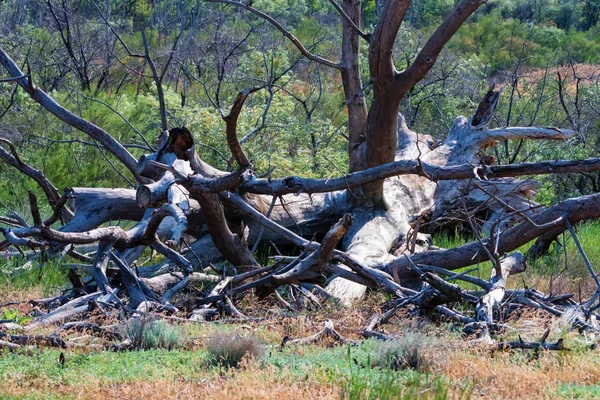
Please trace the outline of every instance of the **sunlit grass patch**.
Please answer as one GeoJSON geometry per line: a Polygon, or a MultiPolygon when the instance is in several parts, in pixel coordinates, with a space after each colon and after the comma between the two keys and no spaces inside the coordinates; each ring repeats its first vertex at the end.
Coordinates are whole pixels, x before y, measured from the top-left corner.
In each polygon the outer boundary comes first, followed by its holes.
{"type": "Polygon", "coordinates": [[[67,276],[68,270],[61,261],[55,261],[51,260],[45,263],[40,263],[35,260],[28,262],[19,257],[7,259],[6,261],[3,257],[0,261],[0,301],[18,301],[26,298],[29,299],[60,294],[63,289],[68,286],[68,282],[67,276]]]}

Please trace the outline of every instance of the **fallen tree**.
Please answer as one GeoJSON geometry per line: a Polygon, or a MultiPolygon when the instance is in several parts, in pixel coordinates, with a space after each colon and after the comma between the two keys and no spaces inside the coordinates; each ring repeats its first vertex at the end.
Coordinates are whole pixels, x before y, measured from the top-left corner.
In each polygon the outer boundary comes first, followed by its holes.
{"type": "MultiPolygon", "coordinates": [[[[60,194],[41,172],[23,162],[10,142],[2,140],[0,158],[35,180],[44,190],[54,215],[43,221],[33,192],[29,199],[34,222],[31,227],[19,216],[1,217],[12,228],[4,228],[0,249],[25,247],[56,255],[68,254],[87,264],[93,278],[86,293],[78,283],[78,298],[55,299],[53,311],[33,322],[39,324],[58,314],[58,322],[88,312],[87,302],[146,313],[150,310],[185,311],[187,317],[195,319],[213,314],[216,309],[242,319],[247,318],[236,306],[236,300],[250,291],[261,297],[273,295],[282,304],[293,308],[277,290],[283,286],[317,304],[326,296],[348,305],[360,300],[368,287],[392,293],[393,299],[381,323],[386,322],[397,309],[408,306],[436,312],[465,324],[465,328],[494,332],[502,327],[494,319],[494,310],[505,301],[508,276],[524,271],[526,264],[521,253],[508,253],[539,237],[555,235],[581,221],[600,217],[598,194],[572,199],[547,208],[533,202],[537,182],[530,179],[518,180],[516,176],[600,171],[600,159],[493,165],[484,156],[486,149],[506,140],[566,140],[575,136],[572,130],[542,127],[489,127],[501,92],[492,86],[470,118],[457,117],[444,142],[436,144],[430,136],[411,131],[398,111],[401,98],[428,73],[445,44],[482,2],[467,0],[460,2],[431,37],[406,71],[396,71],[391,55],[397,32],[410,2],[387,1],[375,30],[367,36],[360,29],[360,2],[345,0],[342,8],[343,38],[341,61],[336,63],[311,53],[275,19],[244,3],[226,0],[211,0],[251,11],[281,31],[309,60],[341,71],[349,116],[348,132],[349,174],[331,179],[284,178],[271,180],[257,178],[237,136],[237,121],[247,98],[262,87],[241,90],[225,119],[225,138],[238,169],[223,172],[201,160],[192,132],[185,128],[164,129],[156,150],[137,160],[106,131],[66,110],[36,85],[30,74],[24,74],[4,49],[0,49],[0,62],[13,82],[56,117],[96,140],[124,164],[138,184],[137,189],[71,188],[60,194]],[[435,249],[421,229],[453,218],[470,227],[476,241],[453,249],[435,249]],[[279,255],[274,265],[262,266],[251,249],[268,242],[294,245],[302,250],[300,256],[279,255]],[[359,41],[368,41],[370,75],[374,96],[368,108],[359,69],[359,41]],[[216,284],[209,291],[175,307],[170,301],[194,280],[216,284]],[[451,271],[490,259],[495,269],[489,282],[451,271]],[[147,246],[166,257],[168,266],[148,266],[145,275],[140,275],[136,262],[147,246]],[[235,275],[211,275],[202,270],[223,259],[236,269],[235,275]],[[459,279],[478,284],[484,292],[466,291],[448,281],[459,279]],[[100,226],[114,220],[136,221],[130,229],[100,226]],[[471,316],[451,309],[453,303],[467,303],[475,309],[471,316]],[[80,253],[77,246],[97,244],[93,258],[80,253]]],[[[598,297],[581,304],[569,299],[552,299],[532,289],[518,292],[512,301],[560,315],[569,307],[581,307],[589,319],[598,297]]],[[[596,330],[595,325],[582,317],[573,321],[578,328],[596,330]]],[[[332,325],[323,331],[331,335],[332,325]]]]}

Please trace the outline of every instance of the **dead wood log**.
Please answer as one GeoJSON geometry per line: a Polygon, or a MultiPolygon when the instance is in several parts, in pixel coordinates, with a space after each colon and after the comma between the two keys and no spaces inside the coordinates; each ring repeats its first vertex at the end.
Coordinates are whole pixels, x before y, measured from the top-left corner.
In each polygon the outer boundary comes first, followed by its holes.
{"type": "Polygon", "coordinates": [[[54,324],[66,322],[70,319],[75,318],[87,313],[90,307],[88,303],[93,301],[97,301],[104,303],[111,300],[115,293],[107,295],[104,298],[101,292],[97,292],[74,299],[55,309],[51,312],[45,315],[36,318],[29,324],[24,327],[27,331],[54,324]]]}
{"type": "Polygon", "coordinates": [[[475,309],[477,317],[477,320],[486,322],[490,324],[493,323],[493,311],[503,302],[506,292],[506,282],[509,276],[523,272],[527,267],[524,256],[519,252],[515,252],[511,256],[507,257],[501,261],[501,272],[498,276],[495,269],[492,270],[490,280],[490,288],[487,294],[480,298],[475,309]]]}
{"type": "Polygon", "coordinates": [[[120,340],[121,336],[118,331],[113,329],[114,328],[100,326],[96,324],[86,321],[71,321],[73,322],[68,322],[60,326],[55,332],[55,334],[60,331],[66,331],[89,332],[97,336],[104,338],[108,340],[120,340]]]}
{"type": "MultiPolygon", "coordinates": [[[[161,296],[168,290],[177,285],[180,281],[184,279],[184,274],[177,272],[173,273],[163,274],[149,278],[140,278],[140,281],[144,283],[155,293],[160,296],[161,296]]],[[[190,283],[197,282],[203,282],[218,283],[222,279],[218,276],[195,272],[189,275],[190,283]]]]}
{"type": "MultiPolygon", "coordinates": [[[[473,170],[473,166],[480,164],[477,155],[481,149],[495,144],[498,140],[515,139],[540,139],[544,137],[558,140],[571,137],[574,132],[540,128],[507,128],[489,129],[481,125],[474,126],[464,117],[458,117],[443,144],[435,149],[423,144],[429,137],[417,134],[406,127],[403,117],[399,116],[396,161],[414,160],[413,168],[419,169],[419,175],[402,175],[390,178],[384,182],[385,206],[369,205],[354,209],[355,222],[345,238],[343,245],[348,254],[369,267],[379,267],[391,275],[393,266],[398,268],[400,278],[406,280],[412,275],[408,272],[408,261],[394,260],[389,253],[390,248],[400,239],[408,237],[412,221],[424,212],[432,213],[434,219],[442,216],[452,209],[468,182],[451,180],[435,181],[425,167],[427,163],[443,167],[471,165],[470,178],[481,179],[473,170]]],[[[476,205],[485,204],[497,218],[507,205],[516,210],[522,209],[530,203],[526,198],[532,194],[531,185],[523,185],[506,179],[496,186],[491,180],[487,192],[493,192],[504,204],[490,201],[490,196],[482,191],[470,191],[467,203],[476,205]]],[[[364,286],[350,283],[341,278],[332,281],[327,288],[329,292],[347,302],[360,298],[364,293],[364,286]]],[[[446,267],[454,261],[447,257],[448,264],[441,264],[416,257],[415,263],[446,267]]],[[[493,113],[494,102],[488,102],[488,114],[493,113]]],[[[352,189],[347,189],[346,196],[352,196],[352,189]]],[[[481,114],[481,106],[477,113],[481,114]]]]}
{"type": "Polygon", "coordinates": [[[291,339],[286,336],[282,342],[281,347],[285,346],[287,344],[304,345],[316,343],[325,337],[330,337],[336,342],[342,344],[348,344],[354,346],[358,345],[358,343],[345,337],[335,330],[334,325],[332,320],[326,320],[323,325],[323,329],[313,335],[307,337],[295,339],[291,339]]]}
{"type": "Polygon", "coordinates": [[[64,340],[58,336],[50,335],[13,335],[0,331],[0,340],[6,340],[12,343],[23,346],[26,345],[33,345],[55,347],[66,348],[67,346],[64,340]]]}
{"type": "Polygon", "coordinates": [[[10,342],[4,340],[0,340],[0,349],[7,349],[10,351],[15,351],[21,349],[22,346],[18,344],[10,342]]]}
{"type": "Polygon", "coordinates": [[[80,232],[92,230],[109,221],[125,220],[140,221],[144,215],[144,210],[137,206],[134,190],[126,189],[73,188],[67,191],[71,208],[75,213],[74,218],[61,228],[61,231],[68,232],[80,232]]]}
{"type": "Polygon", "coordinates": [[[557,351],[566,350],[570,350],[564,346],[564,340],[561,338],[554,343],[527,342],[523,341],[503,342],[497,343],[495,349],[498,350],[524,349],[539,350],[553,350],[557,351]]]}
{"type": "MultiPolygon", "coordinates": [[[[537,213],[537,214],[513,227],[505,230],[498,236],[497,241],[498,245],[497,250],[500,255],[516,249],[546,232],[558,232],[565,229],[565,218],[573,224],[583,220],[596,218],[600,217],[600,195],[594,194],[564,201],[537,213]]],[[[475,264],[479,262],[488,260],[488,256],[481,251],[480,242],[472,242],[454,249],[429,251],[413,255],[410,259],[418,265],[422,263],[449,269],[455,269],[475,264]]],[[[396,259],[381,266],[382,271],[390,272],[397,267],[400,279],[411,280],[411,274],[408,270],[408,262],[402,257],[396,259]]],[[[484,238],[482,243],[489,248],[494,249],[494,245],[489,238],[484,238]]]]}
{"type": "Polygon", "coordinates": [[[518,341],[508,342],[503,342],[499,343],[495,346],[495,350],[523,349],[541,350],[569,350],[564,345],[564,341],[562,338],[558,339],[556,343],[547,343],[546,341],[550,333],[550,329],[547,329],[540,340],[536,342],[524,342],[520,335],[518,341]]]}

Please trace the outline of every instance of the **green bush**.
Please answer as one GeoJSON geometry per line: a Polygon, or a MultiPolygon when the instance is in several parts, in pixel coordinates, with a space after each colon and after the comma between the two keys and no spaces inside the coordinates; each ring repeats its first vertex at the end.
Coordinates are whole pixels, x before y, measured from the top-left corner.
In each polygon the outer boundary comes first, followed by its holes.
{"type": "Polygon", "coordinates": [[[137,349],[149,349],[160,348],[171,349],[183,347],[186,341],[183,331],[180,327],[168,324],[165,320],[152,320],[148,318],[134,318],[128,322],[124,329],[124,336],[131,341],[133,347],[137,349]]]}

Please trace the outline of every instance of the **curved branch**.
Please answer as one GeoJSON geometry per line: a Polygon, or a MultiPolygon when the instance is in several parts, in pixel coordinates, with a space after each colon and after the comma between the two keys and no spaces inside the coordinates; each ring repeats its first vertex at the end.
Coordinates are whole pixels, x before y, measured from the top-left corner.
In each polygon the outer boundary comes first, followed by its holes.
{"type": "Polygon", "coordinates": [[[243,233],[237,236],[232,233],[228,226],[220,200],[216,194],[206,193],[198,193],[195,199],[199,202],[205,217],[207,226],[214,243],[220,252],[231,262],[235,265],[259,265],[244,242],[243,233]]]}
{"type": "MultiPolygon", "coordinates": [[[[43,190],[52,209],[56,211],[57,206],[61,197],[57,189],[46,177],[43,172],[32,167],[21,160],[13,144],[8,140],[0,137],[0,142],[8,145],[11,151],[10,155],[1,145],[0,148],[0,158],[35,181],[43,190]]],[[[69,210],[63,207],[62,214],[67,221],[73,218],[73,213],[69,210]]]]}
{"type": "Polygon", "coordinates": [[[437,58],[444,47],[462,25],[485,1],[483,0],[463,0],[457,5],[449,16],[445,18],[443,22],[429,39],[417,56],[414,62],[403,72],[397,75],[396,81],[401,97],[423,78],[436,62],[437,58]]]}
{"type": "Polygon", "coordinates": [[[343,67],[338,63],[336,63],[321,57],[310,53],[302,43],[276,20],[267,14],[240,1],[228,0],[204,0],[205,2],[227,4],[225,5],[230,5],[245,9],[260,17],[267,21],[280,31],[285,37],[289,39],[304,56],[309,59],[320,64],[328,66],[342,71],[343,67]]]}
{"type": "Polygon", "coordinates": [[[245,169],[251,165],[250,160],[248,159],[241,146],[237,136],[237,125],[239,116],[244,103],[249,95],[259,90],[261,88],[251,88],[241,91],[236,97],[234,103],[229,114],[229,115],[222,117],[226,124],[226,129],[227,143],[232,153],[240,168],[245,169]]]}

